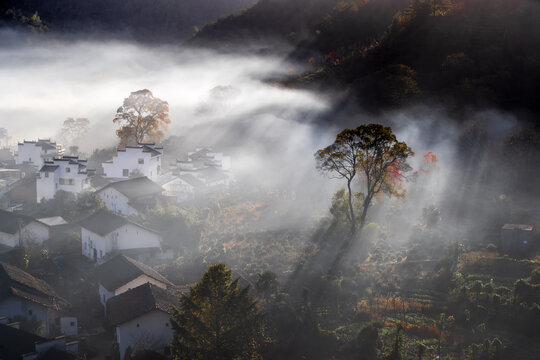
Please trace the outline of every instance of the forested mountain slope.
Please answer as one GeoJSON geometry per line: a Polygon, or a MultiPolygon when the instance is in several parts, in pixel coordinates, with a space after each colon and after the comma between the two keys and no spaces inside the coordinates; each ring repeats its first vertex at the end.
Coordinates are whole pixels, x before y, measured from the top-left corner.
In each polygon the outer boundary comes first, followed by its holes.
{"type": "Polygon", "coordinates": [[[441,1],[414,1],[403,11],[396,13],[383,36],[370,42],[352,40],[347,42],[339,42],[349,33],[347,29],[339,30],[339,24],[327,30],[332,36],[321,33],[310,49],[319,51],[309,59],[305,55],[302,61],[309,61],[314,64],[313,71],[302,78],[301,84],[348,86],[362,104],[374,108],[383,108],[401,106],[420,101],[436,101],[455,107],[471,106],[484,107],[497,107],[507,110],[540,110],[540,105],[535,99],[540,90],[540,26],[536,19],[540,18],[540,4],[531,1],[479,0],[467,0],[460,2],[441,1]],[[335,43],[326,38],[335,38],[335,43]]]}
{"type": "Polygon", "coordinates": [[[129,36],[139,40],[154,41],[181,42],[188,38],[197,30],[193,27],[201,27],[207,23],[227,14],[239,11],[254,4],[257,0],[132,0],[128,1],[112,0],[86,0],[82,1],[72,0],[2,0],[0,4],[0,20],[3,25],[21,24],[33,27],[43,26],[52,31],[66,33],[84,33],[108,35],[120,35],[129,36]],[[41,21],[31,17],[36,13],[41,21]]]}

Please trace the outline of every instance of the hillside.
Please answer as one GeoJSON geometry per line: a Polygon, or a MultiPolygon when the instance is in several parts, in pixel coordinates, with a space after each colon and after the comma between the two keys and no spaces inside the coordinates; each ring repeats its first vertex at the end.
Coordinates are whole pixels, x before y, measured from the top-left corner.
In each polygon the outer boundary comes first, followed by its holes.
{"type": "Polygon", "coordinates": [[[239,13],[224,17],[213,23],[207,25],[192,38],[191,43],[201,45],[241,46],[250,43],[256,42],[263,45],[271,45],[271,40],[288,41],[295,44],[308,37],[312,30],[331,12],[332,8],[338,4],[340,0],[299,0],[295,1],[279,0],[261,0],[254,6],[239,13]]]}
{"type": "Polygon", "coordinates": [[[196,28],[216,19],[223,15],[239,11],[254,4],[257,0],[138,0],[124,1],[90,0],[81,1],[71,0],[50,0],[46,1],[34,0],[17,1],[13,0],[2,0],[0,4],[0,26],[8,26],[19,25],[28,26],[35,30],[41,30],[46,29],[57,33],[99,34],[106,36],[120,36],[155,42],[181,42],[190,37],[196,28]],[[37,12],[38,17],[33,15],[37,12]]]}
{"type": "Polygon", "coordinates": [[[382,37],[371,42],[335,42],[335,48],[327,47],[333,43],[325,38],[343,39],[342,33],[349,33],[346,29],[339,31],[339,26],[330,27],[331,36],[321,33],[310,49],[319,51],[310,58],[305,57],[301,60],[313,63],[313,71],[306,75],[298,82],[292,81],[293,86],[347,86],[362,105],[375,109],[399,107],[419,102],[437,102],[456,108],[467,106],[502,108],[506,110],[522,110],[539,111],[540,107],[535,98],[539,90],[540,56],[540,29],[536,20],[540,15],[540,7],[537,3],[526,1],[486,1],[470,0],[458,3],[447,1],[416,2],[403,11],[398,12],[382,37]]]}

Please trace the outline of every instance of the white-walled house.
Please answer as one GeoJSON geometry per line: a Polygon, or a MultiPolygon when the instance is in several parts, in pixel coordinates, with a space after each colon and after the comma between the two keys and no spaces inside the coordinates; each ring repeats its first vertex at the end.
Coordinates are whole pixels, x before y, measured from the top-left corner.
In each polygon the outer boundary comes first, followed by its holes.
{"type": "Polygon", "coordinates": [[[104,163],[102,165],[106,178],[123,179],[127,179],[133,176],[145,176],[152,180],[156,180],[159,176],[161,172],[161,164],[163,153],[163,148],[154,146],[156,144],[144,144],[142,143],[137,146],[128,146],[123,149],[118,149],[117,154],[112,160],[104,163]]]}
{"type": "Polygon", "coordinates": [[[91,186],[90,177],[94,174],[93,170],[87,168],[87,161],[78,159],[76,156],[64,156],[60,158],[56,158],[51,161],[46,161],[39,171],[36,182],[36,189],[37,201],[40,202],[44,199],[46,200],[54,198],[56,192],[62,190],[76,194],[93,189],[91,186]]]}
{"type": "Polygon", "coordinates": [[[177,165],[180,171],[191,171],[207,167],[212,167],[217,168],[224,171],[229,171],[231,168],[231,157],[219,152],[214,152],[211,148],[206,147],[202,148],[198,148],[191,152],[188,152],[187,160],[181,161],[177,160],[177,165]]]}
{"type": "Polygon", "coordinates": [[[208,148],[198,148],[196,151],[188,152],[187,158],[183,160],[176,160],[176,163],[171,165],[173,177],[162,176],[158,181],[165,190],[165,194],[169,196],[175,196],[178,201],[188,200],[202,194],[207,194],[231,185],[233,178],[231,172],[231,157],[219,152],[215,152],[208,148]]]}
{"type": "Polygon", "coordinates": [[[133,354],[140,350],[152,350],[166,355],[170,354],[170,347],[173,337],[173,331],[170,323],[171,305],[177,305],[179,293],[170,289],[164,289],[149,282],[109,299],[107,305],[107,315],[109,320],[115,327],[116,342],[119,344],[120,358],[124,358],[127,349],[131,348],[133,354]]]}
{"type": "Polygon", "coordinates": [[[111,253],[120,253],[127,250],[143,250],[142,252],[148,254],[161,254],[161,250],[162,236],[156,232],[105,209],[101,209],[78,223],[81,228],[82,255],[96,262],[102,263],[107,255],[111,253]]]}
{"type": "Polygon", "coordinates": [[[45,161],[49,161],[58,156],[62,156],[64,151],[61,145],[57,144],[49,139],[39,139],[36,141],[23,141],[22,143],[18,143],[18,150],[16,158],[16,164],[29,164],[38,169],[42,167],[45,161]]]}
{"type": "Polygon", "coordinates": [[[15,247],[22,244],[27,245],[35,242],[36,243],[41,244],[50,238],[50,227],[47,225],[32,217],[4,210],[0,210],[0,244],[11,247],[15,247]]]}
{"type": "Polygon", "coordinates": [[[116,296],[146,283],[150,283],[164,289],[172,285],[166,278],[150,267],[129,257],[119,254],[101,265],[97,269],[97,275],[99,286],[99,299],[107,312],[106,306],[107,302],[111,297],[116,296]]]}
{"type": "Polygon", "coordinates": [[[110,183],[99,190],[96,193],[110,211],[127,216],[138,216],[144,208],[155,206],[155,202],[157,197],[162,195],[164,189],[156,183],[146,177],[136,178],[110,183]]]}
{"type": "Polygon", "coordinates": [[[193,198],[197,195],[204,192],[207,186],[200,180],[192,174],[183,174],[185,175],[173,176],[161,179],[160,179],[162,188],[164,189],[164,195],[175,197],[178,202],[188,200],[193,198]]]}
{"type": "Polygon", "coordinates": [[[0,293],[0,314],[9,317],[12,322],[15,317],[19,316],[26,319],[38,321],[43,323],[43,327],[40,335],[47,336],[54,332],[59,332],[60,328],[60,319],[61,311],[70,306],[69,303],[58,295],[45,281],[34,277],[26,272],[16,267],[0,262],[0,289],[4,289],[0,293]],[[57,327],[57,331],[53,331],[53,326],[57,327]]]}

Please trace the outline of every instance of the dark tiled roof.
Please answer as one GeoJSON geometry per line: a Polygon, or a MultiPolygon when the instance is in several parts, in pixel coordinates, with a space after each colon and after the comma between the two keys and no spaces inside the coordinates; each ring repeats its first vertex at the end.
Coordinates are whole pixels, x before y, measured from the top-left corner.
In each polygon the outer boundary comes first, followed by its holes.
{"type": "Polygon", "coordinates": [[[93,176],[90,181],[91,181],[92,186],[97,189],[100,189],[106,186],[112,182],[100,175],[95,175],[97,176],[93,176]]]}
{"type": "Polygon", "coordinates": [[[24,354],[33,353],[35,350],[35,343],[41,341],[45,340],[45,338],[15,328],[4,324],[0,324],[0,359],[20,359],[24,354]]]}
{"type": "Polygon", "coordinates": [[[146,177],[140,177],[111,183],[107,185],[100,190],[101,191],[107,188],[111,187],[115,189],[130,199],[133,199],[161,194],[163,192],[163,188],[156,183],[152,181],[146,177]]]}
{"type": "Polygon", "coordinates": [[[203,148],[187,156],[192,159],[206,158],[208,157],[208,153],[212,150],[208,148],[203,148]]]}
{"type": "Polygon", "coordinates": [[[52,172],[56,171],[56,169],[60,166],[56,165],[52,165],[46,164],[42,166],[42,168],[38,171],[43,172],[52,172]]]}
{"type": "Polygon", "coordinates": [[[20,226],[23,227],[27,225],[33,221],[37,221],[37,220],[29,216],[24,215],[0,209],[0,231],[6,233],[10,234],[14,234],[18,232],[20,226]]]}
{"type": "Polygon", "coordinates": [[[166,290],[149,283],[147,283],[111,298],[107,301],[107,311],[109,320],[114,326],[136,318],[149,312],[155,310],[159,310],[171,314],[171,305],[176,305],[178,301],[179,292],[170,289],[166,290]]]}
{"type": "Polygon", "coordinates": [[[55,150],[56,148],[56,144],[52,144],[47,141],[38,141],[36,145],[41,147],[44,150],[55,150]]]}
{"type": "Polygon", "coordinates": [[[179,178],[187,183],[192,186],[196,188],[204,188],[205,186],[205,184],[200,180],[194,176],[190,174],[182,174],[184,175],[180,175],[179,178]]]}
{"type": "Polygon", "coordinates": [[[58,310],[68,307],[69,303],[58,295],[45,281],[34,277],[26,272],[16,267],[0,262],[0,299],[6,298],[11,296],[15,296],[40,304],[40,305],[58,310]]]}
{"type": "Polygon", "coordinates": [[[534,226],[530,225],[522,224],[506,224],[501,228],[504,230],[515,230],[530,231],[534,230],[534,226]]]}
{"type": "Polygon", "coordinates": [[[131,258],[122,255],[118,255],[105,263],[98,267],[97,272],[99,281],[107,290],[112,291],[142,275],[145,275],[162,283],[168,285],[172,285],[169,281],[156,271],[150,267],[131,258]]]}
{"type": "Polygon", "coordinates": [[[83,219],[78,222],[79,225],[99,235],[104,236],[124,225],[130,222],[125,218],[116,214],[110,212],[106,209],[100,209],[88,217],[83,219]]]}
{"type": "Polygon", "coordinates": [[[115,213],[109,212],[106,208],[102,208],[91,215],[77,222],[80,226],[85,228],[99,235],[104,236],[119,228],[124,225],[129,223],[151,232],[158,234],[158,232],[149,228],[129,220],[126,218],[115,213]]]}
{"type": "Polygon", "coordinates": [[[161,155],[162,155],[162,153],[149,146],[145,145],[144,147],[143,145],[143,152],[147,152],[151,153],[151,156],[154,157],[161,155]]]}

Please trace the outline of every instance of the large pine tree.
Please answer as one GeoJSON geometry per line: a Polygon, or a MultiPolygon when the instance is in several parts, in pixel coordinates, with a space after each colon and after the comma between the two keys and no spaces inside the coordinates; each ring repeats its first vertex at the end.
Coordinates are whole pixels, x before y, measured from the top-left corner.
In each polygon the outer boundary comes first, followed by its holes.
{"type": "Polygon", "coordinates": [[[249,287],[240,288],[238,283],[239,279],[232,280],[232,272],[222,264],[211,265],[203,275],[202,279],[192,287],[188,295],[184,295],[180,298],[178,307],[174,307],[171,321],[174,332],[173,347],[176,359],[212,359],[216,360],[237,359],[249,359],[256,358],[258,349],[260,343],[263,315],[257,308],[256,301],[249,296],[249,287]]]}

